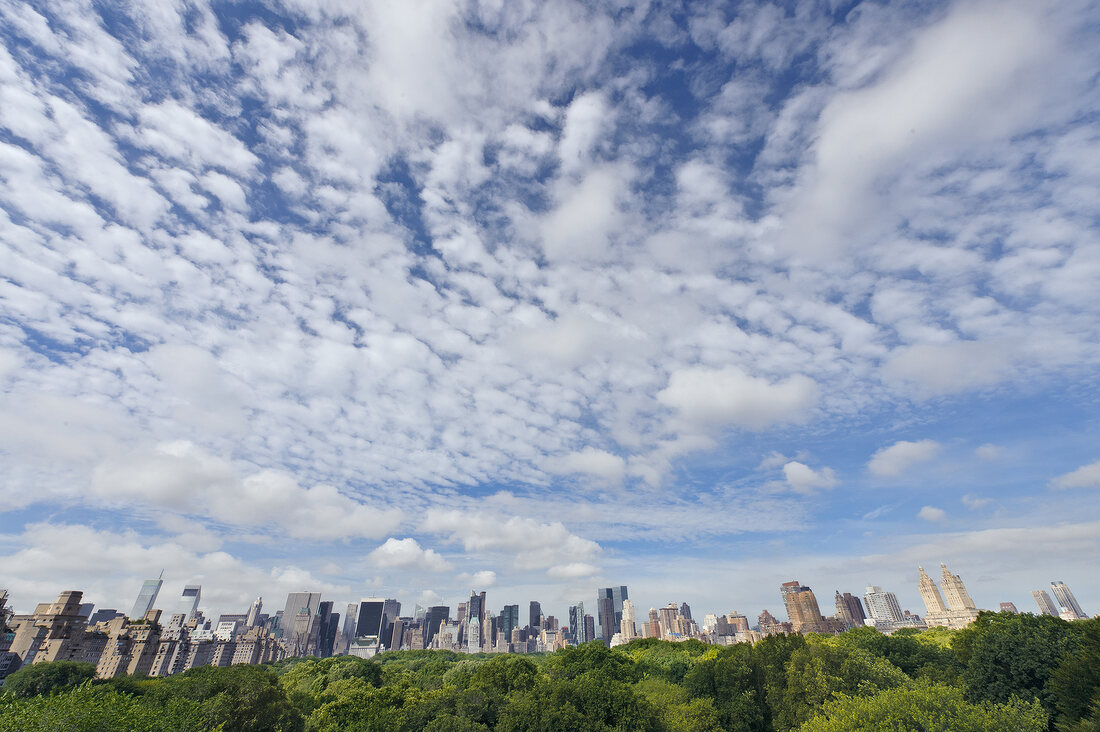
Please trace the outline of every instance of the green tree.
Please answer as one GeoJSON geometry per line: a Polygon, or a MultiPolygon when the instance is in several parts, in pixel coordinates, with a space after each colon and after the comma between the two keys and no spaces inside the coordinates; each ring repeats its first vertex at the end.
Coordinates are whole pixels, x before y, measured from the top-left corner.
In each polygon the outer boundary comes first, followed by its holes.
{"type": "Polygon", "coordinates": [[[746,643],[724,648],[714,654],[697,660],[684,679],[684,686],[693,696],[711,699],[718,713],[722,727],[731,732],[754,732],[765,729],[765,719],[764,702],[756,685],[756,675],[752,662],[752,647],[746,643]]]}
{"type": "Polygon", "coordinates": [[[578,646],[571,646],[557,651],[546,658],[545,670],[553,677],[571,679],[590,671],[598,670],[604,675],[615,680],[629,683],[637,680],[639,676],[635,663],[627,653],[614,649],[610,649],[601,641],[594,641],[578,646]]]}
{"type": "Polygon", "coordinates": [[[322,702],[309,717],[307,729],[319,732],[391,732],[408,729],[408,720],[405,708],[407,698],[403,689],[390,687],[374,688],[360,678],[340,680],[332,684],[322,697],[322,702]]]}
{"type": "Polygon", "coordinates": [[[4,682],[3,688],[21,697],[44,695],[75,687],[94,678],[96,671],[95,664],[70,661],[57,661],[52,662],[27,665],[8,676],[4,682]]]}
{"type": "Polygon", "coordinates": [[[547,732],[554,730],[660,730],[661,726],[657,710],[629,685],[611,678],[604,670],[596,668],[570,678],[542,678],[533,690],[512,695],[499,717],[497,729],[509,732],[532,730],[547,732]]]}
{"type": "Polygon", "coordinates": [[[758,697],[765,702],[762,708],[764,713],[764,729],[772,729],[780,711],[784,707],[787,682],[787,666],[792,654],[806,645],[806,640],[802,635],[796,634],[789,635],[781,634],[766,637],[752,646],[751,658],[754,671],[758,697]]]}
{"type": "Polygon", "coordinates": [[[800,726],[800,732],[878,732],[882,730],[935,730],[939,732],[997,732],[1010,730],[1014,732],[1042,732],[1047,726],[1047,716],[1037,700],[1029,703],[1014,699],[1006,704],[994,704],[990,702],[970,703],[965,700],[963,690],[956,686],[921,681],[907,686],[884,690],[869,696],[852,696],[842,693],[824,704],[818,714],[800,726]]]}
{"type": "Polygon", "coordinates": [[[712,699],[706,698],[692,699],[688,691],[684,687],[661,678],[648,677],[634,685],[635,691],[643,696],[658,713],[663,727],[670,732],[717,732],[724,729],[712,699]]]}
{"type": "Polygon", "coordinates": [[[1100,703],[1100,620],[1095,619],[1074,623],[1078,636],[1075,647],[1065,652],[1051,675],[1048,685],[1053,702],[1055,716],[1060,726],[1066,728],[1076,728],[1082,722],[1092,722],[1096,727],[1100,727],[1100,715],[1096,714],[1096,708],[1100,703]]]}
{"type": "Polygon", "coordinates": [[[184,732],[221,729],[206,722],[196,703],[180,699],[174,699],[163,705],[152,702],[145,697],[121,693],[110,688],[86,682],[82,685],[43,696],[17,697],[11,694],[0,696],[0,732],[102,732],[108,730],[126,730],[130,732],[184,732]]]}
{"type": "Polygon", "coordinates": [[[301,659],[285,668],[278,678],[278,683],[285,692],[287,698],[303,717],[308,717],[320,703],[321,694],[334,682],[346,679],[359,678],[367,685],[375,687],[381,686],[383,673],[381,665],[377,662],[352,656],[340,656],[322,659],[301,659]]]}
{"type": "Polygon", "coordinates": [[[206,666],[193,668],[179,675],[166,677],[155,682],[145,696],[154,702],[167,703],[178,698],[196,703],[208,727],[220,727],[227,732],[244,732],[264,730],[294,731],[302,729],[303,717],[290,703],[275,673],[264,666],[235,665],[223,668],[206,666]]]}
{"type": "Polygon", "coordinates": [[[957,634],[952,645],[964,667],[961,677],[967,689],[966,696],[969,701],[987,700],[997,703],[1005,703],[1015,696],[1027,700],[1038,698],[1049,714],[1055,711],[1055,698],[1047,685],[1052,673],[1065,653],[1072,650],[1078,631],[1073,624],[1055,617],[1024,614],[982,612],[972,624],[957,634]]]}
{"type": "Polygon", "coordinates": [[[896,687],[908,681],[908,676],[884,659],[876,657],[861,649],[844,647],[822,642],[814,642],[796,651],[791,655],[787,670],[787,684],[782,705],[775,720],[775,728],[784,730],[795,728],[816,714],[823,704],[838,694],[861,696],[873,694],[881,690],[896,687]]]}
{"type": "Polygon", "coordinates": [[[935,643],[921,642],[919,630],[905,629],[891,635],[886,635],[867,625],[842,633],[829,641],[835,644],[860,648],[891,663],[913,678],[926,678],[937,681],[950,682],[957,679],[962,668],[957,657],[950,649],[935,643]]]}

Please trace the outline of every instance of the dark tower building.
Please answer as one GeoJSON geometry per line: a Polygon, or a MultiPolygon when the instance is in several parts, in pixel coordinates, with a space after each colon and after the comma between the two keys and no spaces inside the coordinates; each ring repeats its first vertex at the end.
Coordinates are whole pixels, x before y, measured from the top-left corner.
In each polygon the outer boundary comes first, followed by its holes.
{"type": "Polygon", "coordinates": [[[542,611],[541,610],[541,604],[537,601],[531,601],[529,608],[529,623],[530,627],[533,631],[537,631],[540,627],[542,611]]]}

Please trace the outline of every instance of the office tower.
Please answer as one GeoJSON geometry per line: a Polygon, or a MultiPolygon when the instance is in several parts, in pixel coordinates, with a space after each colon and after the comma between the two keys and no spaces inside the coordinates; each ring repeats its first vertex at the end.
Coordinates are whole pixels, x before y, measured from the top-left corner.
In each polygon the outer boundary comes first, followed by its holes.
{"type": "Polygon", "coordinates": [[[450,610],[449,606],[433,606],[428,608],[425,618],[426,620],[426,635],[425,642],[426,646],[431,647],[432,642],[439,631],[441,626],[449,621],[449,614],[450,610]]]}
{"type": "Polygon", "coordinates": [[[290,656],[299,656],[314,655],[317,651],[316,643],[319,633],[317,618],[321,596],[320,592],[301,591],[288,593],[286,605],[280,621],[281,636],[290,656]]]}
{"type": "Polygon", "coordinates": [[[413,617],[414,621],[420,622],[423,621],[426,615],[426,609],[418,603],[414,605],[414,612],[413,617]]]}
{"type": "Polygon", "coordinates": [[[387,639],[385,646],[389,649],[388,639],[392,635],[390,631],[393,624],[400,616],[401,604],[397,599],[389,598],[383,602],[383,611],[385,622],[385,629],[383,638],[387,639]]]}
{"type": "Polygon", "coordinates": [[[936,584],[924,570],[923,567],[918,567],[920,576],[918,587],[922,600],[926,608],[927,615],[946,615],[948,611],[938,588],[936,584]]]}
{"type": "Polygon", "coordinates": [[[190,619],[194,617],[198,609],[198,605],[200,601],[201,589],[201,585],[188,585],[184,587],[179,603],[177,607],[177,612],[185,615],[185,619],[190,619]]]}
{"type": "Polygon", "coordinates": [[[902,621],[903,613],[897,600],[895,593],[885,591],[879,586],[867,586],[864,599],[868,612],[873,620],[888,624],[902,621]]]}
{"type": "Polygon", "coordinates": [[[585,642],[591,641],[595,639],[595,618],[590,614],[585,614],[583,617],[583,623],[585,642]]]}
{"type": "Polygon", "coordinates": [[[612,637],[616,631],[614,603],[613,597],[608,596],[598,598],[597,609],[597,616],[599,636],[605,644],[609,644],[612,637]]]}
{"type": "Polygon", "coordinates": [[[541,608],[541,604],[537,601],[531,601],[529,607],[529,626],[531,630],[536,631],[540,628],[542,611],[541,608]]]}
{"type": "Polygon", "coordinates": [[[143,584],[136,599],[133,607],[129,616],[132,620],[139,620],[144,618],[147,612],[152,609],[155,603],[163,582],[163,570],[157,579],[146,580],[143,584]]]}
{"type": "Polygon", "coordinates": [[[860,599],[847,592],[842,595],[838,590],[835,593],[835,600],[837,617],[851,628],[862,626],[866,617],[860,599]]]}
{"type": "Polygon", "coordinates": [[[586,636],[586,631],[584,627],[584,608],[583,603],[579,602],[569,608],[569,626],[573,634],[574,642],[579,645],[587,642],[592,639],[586,636]]]}
{"type": "Polygon", "coordinates": [[[674,634],[678,634],[678,627],[679,609],[674,602],[670,602],[667,606],[659,609],[659,637],[663,639],[672,637],[674,634]]]}
{"type": "MultiPolygon", "coordinates": [[[[599,600],[606,597],[612,601],[612,617],[610,621],[611,627],[617,629],[621,626],[622,617],[623,601],[628,599],[628,591],[626,586],[618,586],[614,587],[602,588],[597,590],[597,607],[598,613],[600,607],[599,600]]],[[[602,618],[598,618],[601,629],[604,624],[602,618]]],[[[604,637],[605,642],[609,641],[610,637],[604,637]]],[[[617,632],[617,630],[613,630],[612,633],[617,632]]]]}
{"type": "Polygon", "coordinates": [[[262,610],[262,597],[258,597],[253,602],[246,617],[246,625],[249,629],[259,624],[260,615],[262,610]]]}
{"type": "Polygon", "coordinates": [[[471,614],[466,633],[467,643],[467,652],[472,654],[480,651],[480,624],[477,616],[471,614]]]}
{"type": "Polygon", "coordinates": [[[1042,615],[1058,616],[1058,611],[1047,592],[1043,590],[1036,590],[1031,593],[1037,604],[1042,615]]]}
{"type": "Polygon", "coordinates": [[[520,619],[518,603],[511,605],[505,605],[500,614],[499,626],[497,632],[503,632],[506,638],[511,638],[512,630],[519,626],[520,619]]]}
{"type": "Polygon", "coordinates": [[[810,588],[800,585],[796,580],[781,584],[781,593],[793,631],[798,633],[821,632],[829,632],[829,628],[820,612],[816,598],[810,588]]]}
{"type": "Polygon", "coordinates": [[[944,563],[941,563],[942,572],[941,585],[945,601],[950,611],[957,613],[972,611],[976,612],[976,608],[965,588],[960,576],[951,574],[944,563]]]}
{"type": "Polygon", "coordinates": [[[333,606],[333,601],[322,601],[318,607],[318,621],[319,625],[317,657],[326,658],[333,655],[339,623],[340,615],[332,612],[333,606]]]}
{"type": "Polygon", "coordinates": [[[467,612],[468,618],[477,618],[479,634],[481,640],[489,640],[491,643],[490,629],[488,621],[488,610],[486,602],[486,591],[478,593],[471,591],[471,595],[467,605],[467,612]]]}
{"type": "MultiPolygon", "coordinates": [[[[621,635],[624,642],[629,642],[636,637],[636,622],[635,609],[632,601],[628,599],[624,599],[621,625],[620,630],[621,635]]],[[[690,618],[690,610],[688,610],[687,618],[690,618]]],[[[686,602],[682,608],[687,608],[686,602]]]]}
{"type": "Polygon", "coordinates": [[[1001,602],[999,606],[1000,612],[1004,612],[1016,614],[1019,612],[1013,602],[1001,602]]]}
{"type": "MultiPolygon", "coordinates": [[[[687,602],[682,602],[680,609],[680,616],[688,620],[692,620],[692,617],[690,607],[687,602]]],[[[625,598],[624,601],[625,604],[625,598]]]]}
{"type": "Polygon", "coordinates": [[[1051,581],[1051,587],[1060,607],[1067,611],[1075,619],[1087,619],[1087,615],[1083,610],[1066,584],[1061,581],[1051,581]]]}

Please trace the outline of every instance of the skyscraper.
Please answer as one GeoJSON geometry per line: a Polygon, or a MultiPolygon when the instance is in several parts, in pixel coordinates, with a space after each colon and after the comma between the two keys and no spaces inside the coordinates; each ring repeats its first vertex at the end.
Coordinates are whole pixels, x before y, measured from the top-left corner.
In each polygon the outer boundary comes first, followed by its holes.
{"type": "Polygon", "coordinates": [[[508,640],[511,638],[512,630],[519,626],[519,604],[505,605],[501,612],[499,622],[498,633],[503,632],[508,640]]]}
{"type": "Polygon", "coordinates": [[[529,625],[532,630],[537,632],[540,626],[542,613],[541,604],[537,601],[531,601],[529,607],[529,625]]]}
{"type": "MultiPolygon", "coordinates": [[[[629,642],[637,636],[635,608],[631,600],[624,598],[623,605],[622,619],[620,627],[620,633],[624,642],[629,642]]],[[[690,620],[690,609],[686,615],[690,620]]],[[[687,604],[684,603],[683,608],[687,609],[687,604]]]]}
{"type": "Polygon", "coordinates": [[[316,644],[320,629],[317,624],[317,616],[321,599],[321,592],[302,591],[288,593],[287,600],[280,622],[281,634],[290,656],[314,655],[317,651],[316,644]]]}
{"type": "MultiPolygon", "coordinates": [[[[623,601],[628,599],[628,588],[625,586],[618,586],[614,587],[602,588],[597,590],[597,611],[600,612],[600,605],[599,600],[606,597],[612,601],[612,616],[609,622],[611,627],[615,629],[612,634],[621,626],[623,607],[623,601]]],[[[605,625],[601,616],[598,620],[601,628],[605,625]]],[[[610,641],[610,635],[604,638],[605,642],[610,641]]]]}
{"type": "Polygon", "coordinates": [[[901,621],[903,617],[903,613],[897,600],[895,593],[884,591],[881,586],[867,586],[864,599],[868,612],[873,620],[888,623],[895,623],[901,621]]]}
{"type": "Polygon", "coordinates": [[[200,601],[201,593],[201,585],[186,585],[183,590],[180,603],[178,608],[178,612],[185,615],[186,620],[194,619],[200,601]]]}
{"type": "Polygon", "coordinates": [[[941,563],[942,572],[941,583],[943,587],[942,597],[934,581],[919,567],[920,577],[918,587],[927,611],[924,620],[928,627],[964,628],[976,618],[978,613],[960,577],[950,573],[945,564],[941,563]]]}
{"type": "Polygon", "coordinates": [[[155,579],[146,580],[143,584],[136,599],[133,607],[129,616],[132,620],[139,620],[144,618],[147,612],[152,610],[163,583],[163,570],[159,577],[155,579]]]}
{"type": "Polygon", "coordinates": [[[605,645],[610,643],[612,637],[616,631],[615,619],[614,600],[609,596],[599,597],[597,608],[599,637],[604,641],[605,645]]]}
{"type": "Polygon", "coordinates": [[[251,605],[246,620],[246,625],[250,628],[254,627],[258,624],[262,608],[262,597],[257,597],[255,601],[251,605]]]}
{"type": "Polygon", "coordinates": [[[1083,610],[1066,584],[1061,581],[1051,581],[1051,587],[1053,592],[1058,601],[1059,605],[1076,619],[1086,619],[1088,616],[1083,610]]]}
{"type": "Polygon", "coordinates": [[[796,580],[781,584],[781,593],[793,631],[800,633],[819,632],[824,633],[830,631],[820,611],[816,598],[809,587],[800,585],[796,580]]]}
{"type": "Polygon", "coordinates": [[[570,629],[573,634],[574,642],[579,645],[587,642],[593,638],[587,637],[586,630],[584,626],[584,606],[581,601],[569,608],[569,625],[570,629]]]}
{"type": "Polygon", "coordinates": [[[449,606],[432,606],[427,609],[425,617],[426,629],[425,644],[430,647],[431,642],[439,631],[442,624],[446,623],[449,619],[449,614],[450,610],[449,606]]]}
{"type": "Polygon", "coordinates": [[[837,617],[851,628],[862,626],[866,617],[860,599],[847,592],[841,595],[838,589],[835,593],[835,600],[837,617]]]}
{"type": "Polygon", "coordinates": [[[1035,590],[1031,593],[1039,608],[1041,615],[1058,616],[1058,610],[1054,605],[1048,593],[1044,590],[1035,590]]]}

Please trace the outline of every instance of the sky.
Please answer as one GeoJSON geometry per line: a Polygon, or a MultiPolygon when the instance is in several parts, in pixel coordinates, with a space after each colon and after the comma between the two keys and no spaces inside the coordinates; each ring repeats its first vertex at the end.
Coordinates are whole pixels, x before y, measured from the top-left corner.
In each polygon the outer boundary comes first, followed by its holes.
{"type": "Polygon", "coordinates": [[[319,590],[337,605],[374,595],[451,606],[484,589],[491,608],[537,600],[560,618],[575,601],[594,605],[597,587],[625,584],[639,609],[687,601],[696,613],[782,611],[779,583],[795,579],[813,588],[828,615],[833,594],[880,584],[921,615],[916,568],[960,573],[979,607],[1036,610],[1029,592],[1064,579],[1088,612],[1100,613],[1100,75],[1100,7],[1094,2],[702,2],[533,0],[0,2],[0,583],[20,612],[73,588],[98,605],[128,610],[143,580],[165,571],[164,599],[200,583],[207,611],[242,612],[258,594],[273,612],[292,590],[319,590]]]}

